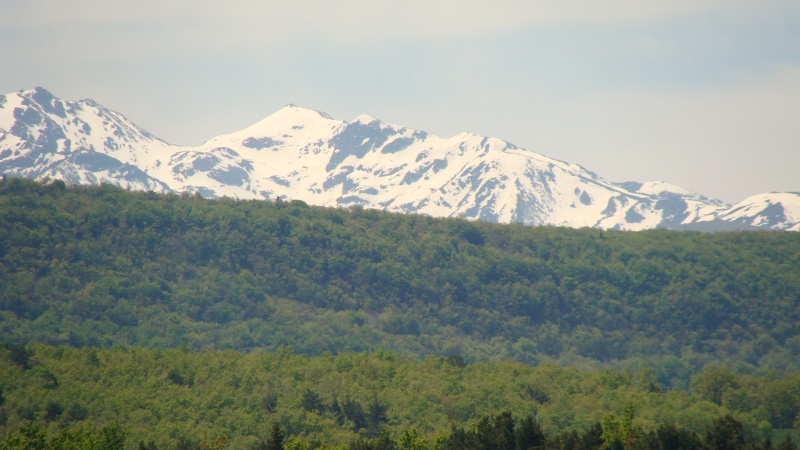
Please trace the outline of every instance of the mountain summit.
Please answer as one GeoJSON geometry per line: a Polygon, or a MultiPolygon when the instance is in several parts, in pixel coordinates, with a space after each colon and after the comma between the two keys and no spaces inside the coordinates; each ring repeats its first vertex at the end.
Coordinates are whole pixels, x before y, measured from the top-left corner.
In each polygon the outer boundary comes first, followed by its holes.
{"type": "Polygon", "coordinates": [[[207,197],[292,198],[323,206],[357,206],[440,217],[460,217],[496,222],[638,230],[654,228],[800,230],[800,193],[759,194],[733,206],[669,184],[658,182],[611,183],[582,167],[547,157],[496,138],[465,133],[447,139],[363,115],[350,122],[337,120],[321,112],[290,105],[243,130],[213,138],[198,147],[175,146],[158,139],[120,114],[89,100],[63,101],[41,87],[0,96],[0,172],[10,176],[62,179],[69,183],[112,183],[126,188],[164,192],[197,192],[207,197]]]}

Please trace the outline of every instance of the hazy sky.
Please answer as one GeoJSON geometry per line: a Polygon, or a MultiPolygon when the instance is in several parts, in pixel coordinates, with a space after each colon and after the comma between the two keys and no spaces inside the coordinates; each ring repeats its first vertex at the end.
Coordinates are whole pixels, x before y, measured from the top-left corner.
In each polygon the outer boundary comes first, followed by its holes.
{"type": "Polygon", "coordinates": [[[800,191],[800,1],[676,0],[634,0],[404,1],[308,0],[276,1],[128,0],[1,0],[0,5],[0,94],[42,86],[65,100],[89,98],[122,113],[160,138],[175,144],[195,145],[217,135],[242,129],[290,103],[323,111],[343,121],[365,114],[446,137],[465,131],[495,136],[554,158],[580,164],[611,181],[664,180],[732,203],[768,191],[800,191]]]}

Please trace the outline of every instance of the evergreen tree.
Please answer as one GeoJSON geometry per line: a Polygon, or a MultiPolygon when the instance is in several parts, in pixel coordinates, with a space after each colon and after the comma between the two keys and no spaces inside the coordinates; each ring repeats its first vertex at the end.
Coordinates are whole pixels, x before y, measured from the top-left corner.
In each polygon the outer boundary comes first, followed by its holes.
{"type": "Polygon", "coordinates": [[[672,449],[679,450],[699,450],[703,449],[703,445],[702,441],[698,435],[692,431],[672,424],[662,424],[657,429],[646,434],[643,438],[642,447],[655,450],[668,450],[672,449]]]}
{"type": "Polygon", "coordinates": [[[797,446],[795,445],[793,441],[790,433],[787,433],[784,438],[784,439],[776,448],[776,450],[797,450],[797,446]]]}
{"type": "Polygon", "coordinates": [[[269,435],[258,444],[255,448],[255,450],[283,450],[286,437],[284,432],[278,422],[273,422],[271,426],[269,435]]]}
{"type": "Polygon", "coordinates": [[[706,447],[710,450],[738,450],[747,448],[753,443],[746,437],[742,423],[730,415],[726,415],[715,420],[712,425],[706,429],[705,438],[706,447]]]}
{"type": "Polygon", "coordinates": [[[533,416],[526,416],[516,424],[516,448],[519,450],[532,450],[542,448],[545,444],[545,435],[540,424],[536,420],[533,416]]]}

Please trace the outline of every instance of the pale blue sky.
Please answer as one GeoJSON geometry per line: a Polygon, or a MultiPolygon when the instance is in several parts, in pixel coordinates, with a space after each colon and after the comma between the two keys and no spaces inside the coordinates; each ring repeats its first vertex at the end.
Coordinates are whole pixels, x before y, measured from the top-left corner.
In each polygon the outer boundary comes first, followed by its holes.
{"type": "Polygon", "coordinates": [[[124,114],[165,141],[177,144],[198,144],[214,136],[244,128],[292,102],[348,121],[363,113],[446,137],[465,131],[495,136],[549,156],[582,165],[611,181],[664,180],[732,203],[759,192],[800,190],[800,1],[681,0],[471,1],[406,0],[402,2],[303,0],[289,2],[176,0],[102,1],[6,0],[0,3],[0,92],[7,93],[40,85],[65,99],[91,98],[124,114]]]}

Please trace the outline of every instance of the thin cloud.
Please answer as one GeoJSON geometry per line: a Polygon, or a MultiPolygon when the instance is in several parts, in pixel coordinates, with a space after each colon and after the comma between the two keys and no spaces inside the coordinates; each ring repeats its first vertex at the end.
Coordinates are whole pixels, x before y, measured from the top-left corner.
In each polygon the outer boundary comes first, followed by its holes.
{"type": "Polygon", "coordinates": [[[740,0],[604,0],[419,1],[299,0],[289,2],[182,0],[99,1],[8,0],[0,2],[0,61],[11,70],[0,70],[0,93],[41,85],[66,99],[90,97],[125,114],[159,136],[175,143],[198,143],[216,134],[234,131],[291,102],[322,110],[344,120],[365,113],[442,135],[466,131],[493,135],[559,159],[580,163],[606,177],[616,180],[658,178],[731,201],[767,189],[797,189],[795,175],[782,173],[797,165],[797,109],[800,50],[800,1],[777,0],[766,3],[740,0]],[[771,173],[732,183],[724,177],[759,165],[752,161],[754,151],[763,158],[787,161],[771,173]],[[713,178],[698,172],[697,166],[717,173],[713,178]],[[692,156],[706,164],[691,166],[692,156]]]}
{"type": "Polygon", "coordinates": [[[364,41],[467,39],[541,26],[576,26],[615,27],[633,24],[643,24],[673,18],[736,11],[750,20],[758,17],[800,12],[800,7],[775,1],[769,9],[751,2],[711,0],[678,0],[667,2],[659,0],[578,0],[571,2],[548,0],[503,0],[496,2],[449,0],[436,1],[408,0],[403,2],[302,0],[289,2],[185,0],[148,0],[113,2],[98,0],[81,0],[66,2],[27,0],[7,3],[0,7],[0,27],[4,28],[5,56],[26,62],[26,55],[46,55],[55,58],[85,61],[100,55],[111,60],[127,58],[144,59],[173,54],[199,55],[248,49],[262,53],[270,53],[288,47],[317,42],[360,45],[364,41]]]}
{"type": "Polygon", "coordinates": [[[265,36],[269,37],[314,35],[346,41],[363,39],[406,38],[431,38],[489,33],[514,28],[542,25],[579,24],[616,25],[633,22],[643,22],[730,8],[732,2],[709,0],[663,2],[659,0],[579,0],[571,2],[548,0],[503,0],[496,2],[449,0],[436,1],[412,0],[393,2],[346,0],[333,2],[326,0],[298,0],[291,2],[265,2],[258,0],[243,0],[227,2],[195,0],[146,0],[119,2],[88,0],[55,3],[42,0],[13,1],[1,7],[0,25],[23,31],[59,31],[59,27],[70,27],[91,34],[93,29],[125,31],[127,27],[140,27],[158,30],[162,25],[197,36],[205,35],[204,41],[236,39],[265,36]]]}

